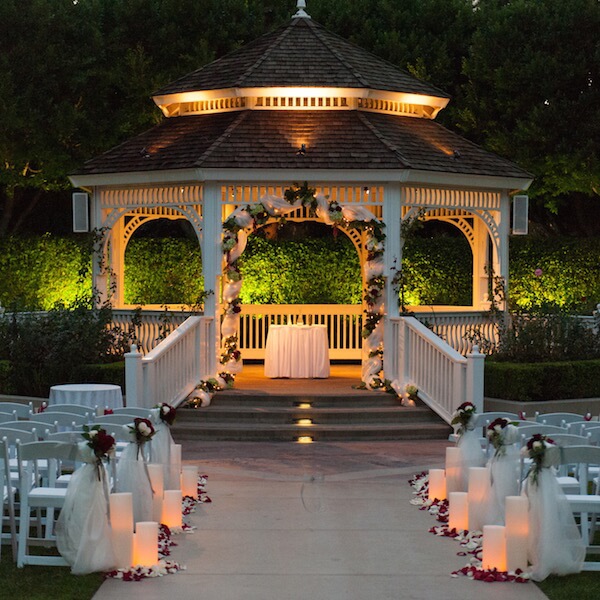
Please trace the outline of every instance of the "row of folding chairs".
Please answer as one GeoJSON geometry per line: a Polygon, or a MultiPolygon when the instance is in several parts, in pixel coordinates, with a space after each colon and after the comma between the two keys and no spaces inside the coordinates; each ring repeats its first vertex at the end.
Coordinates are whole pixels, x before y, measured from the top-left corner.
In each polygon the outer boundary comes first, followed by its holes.
{"type": "MultiPolygon", "coordinates": [[[[63,564],[61,557],[37,557],[30,554],[29,549],[32,545],[47,544],[54,539],[54,513],[62,506],[71,472],[79,466],[75,454],[77,444],[84,441],[81,427],[75,430],[76,422],[71,421],[72,428],[66,431],[57,431],[61,427],[46,415],[55,415],[60,413],[45,412],[32,414],[30,419],[22,419],[0,423],[0,488],[3,492],[2,527],[1,544],[11,544],[14,558],[20,567],[24,564],[63,564]],[[35,525],[36,536],[29,536],[30,523],[35,525]],[[30,510],[38,513],[32,522],[30,510]],[[35,454],[39,449],[41,456],[35,454]],[[55,448],[58,455],[54,455],[55,448]]],[[[130,432],[127,426],[137,415],[146,418],[150,415],[148,409],[128,409],[109,415],[104,415],[84,424],[100,424],[117,441],[117,450],[124,448],[130,440],[130,432]]],[[[116,474],[116,461],[112,461],[109,475],[113,481],[116,474]]],[[[150,453],[151,442],[144,446],[146,454],[150,453]]]]}

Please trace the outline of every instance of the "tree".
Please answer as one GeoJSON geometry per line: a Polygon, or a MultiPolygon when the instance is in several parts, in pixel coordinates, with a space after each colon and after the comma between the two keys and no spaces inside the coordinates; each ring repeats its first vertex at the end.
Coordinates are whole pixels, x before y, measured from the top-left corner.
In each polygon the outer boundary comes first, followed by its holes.
{"type": "Polygon", "coordinates": [[[590,204],[589,200],[600,195],[600,95],[600,5],[596,0],[515,0],[508,2],[493,0],[481,0],[476,14],[477,28],[472,38],[470,52],[464,63],[464,73],[468,80],[464,85],[457,103],[460,108],[455,112],[457,124],[468,137],[503,156],[508,157],[537,176],[529,194],[555,212],[568,201],[568,212],[576,213],[590,204]]]}

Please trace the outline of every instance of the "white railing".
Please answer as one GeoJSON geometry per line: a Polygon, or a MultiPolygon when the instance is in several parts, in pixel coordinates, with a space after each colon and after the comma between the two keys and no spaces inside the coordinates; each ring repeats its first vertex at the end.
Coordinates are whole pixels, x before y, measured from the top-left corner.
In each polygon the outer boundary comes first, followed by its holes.
{"type": "Polygon", "coordinates": [[[329,343],[329,357],[333,360],[357,360],[361,358],[362,307],[358,305],[242,305],[242,311],[240,315],[239,346],[244,358],[251,359],[264,359],[267,334],[270,324],[291,324],[300,323],[325,325],[327,327],[329,343]]]}
{"type": "Polygon", "coordinates": [[[418,389],[418,396],[449,424],[457,407],[465,401],[474,402],[478,412],[483,412],[483,380],[485,355],[479,353],[477,347],[473,347],[473,352],[465,358],[416,319],[412,317],[391,318],[393,352],[391,361],[387,363],[387,377],[397,379],[402,384],[413,383],[418,389]],[[388,372],[390,363],[392,372],[388,372]]]}
{"type": "Polygon", "coordinates": [[[215,334],[214,318],[191,316],[165,339],[144,357],[133,344],[131,352],[125,355],[126,397],[128,406],[153,407],[159,402],[165,402],[177,406],[189,395],[200,381],[214,375],[216,367],[215,334]]]}
{"type": "Polygon", "coordinates": [[[490,317],[488,312],[467,310],[455,307],[451,310],[445,307],[442,309],[432,306],[427,308],[421,307],[411,307],[417,319],[445,341],[460,354],[465,355],[471,352],[473,343],[467,339],[469,334],[474,332],[475,328],[480,336],[489,343],[492,348],[498,344],[498,326],[490,317]]]}
{"type": "Polygon", "coordinates": [[[133,309],[112,309],[112,320],[113,326],[118,326],[122,331],[130,333],[136,341],[136,345],[142,353],[147,354],[163,339],[187,319],[192,313],[178,310],[149,310],[145,308],[140,311],[133,309]]]}

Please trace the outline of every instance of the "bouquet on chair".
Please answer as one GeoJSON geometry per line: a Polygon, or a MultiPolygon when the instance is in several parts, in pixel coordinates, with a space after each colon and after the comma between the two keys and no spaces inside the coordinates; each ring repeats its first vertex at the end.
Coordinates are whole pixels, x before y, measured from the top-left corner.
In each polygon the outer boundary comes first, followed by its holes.
{"type": "Polygon", "coordinates": [[[134,439],[134,441],[137,447],[137,458],[139,459],[141,450],[146,442],[150,441],[156,432],[155,427],[149,419],[143,418],[135,418],[132,426],[128,427],[134,439]]]}
{"type": "Polygon", "coordinates": [[[110,435],[99,425],[90,426],[84,425],[82,436],[86,441],[88,446],[92,451],[96,459],[96,466],[99,480],[101,477],[101,469],[103,462],[108,462],[115,456],[115,441],[114,437],[110,435]]]}
{"type": "Polygon", "coordinates": [[[158,415],[161,421],[165,423],[169,426],[172,426],[176,418],[177,411],[176,408],[166,403],[160,403],[153,408],[159,409],[158,415]]]}
{"type": "Polygon", "coordinates": [[[457,409],[454,414],[450,424],[453,426],[457,426],[456,431],[457,435],[462,436],[467,431],[474,429],[473,418],[476,412],[476,408],[474,404],[470,402],[463,402],[457,409]]]}
{"type": "Polygon", "coordinates": [[[504,417],[499,417],[493,421],[488,425],[486,434],[488,439],[495,449],[495,457],[505,455],[507,446],[514,444],[519,440],[519,434],[517,424],[504,417]]]}

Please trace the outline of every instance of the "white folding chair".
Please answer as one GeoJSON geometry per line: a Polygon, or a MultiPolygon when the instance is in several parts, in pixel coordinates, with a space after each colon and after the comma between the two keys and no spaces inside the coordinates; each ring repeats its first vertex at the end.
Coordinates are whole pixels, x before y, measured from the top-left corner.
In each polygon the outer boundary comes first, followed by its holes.
{"type": "Polygon", "coordinates": [[[62,556],[51,556],[32,554],[31,549],[37,546],[56,546],[56,540],[54,534],[54,511],[64,505],[67,489],[54,487],[59,472],[61,461],[76,459],[76,445],[68,443],[43,441],[17,445],[17,455],[19,463],[20,481],[19,489],[20,503],[20,513],[18,539],[17,566],[20,568],[27,564],[63,566],[68,564],[62,556]],[[39,459],[47,460],[49,473],[47,486],[36,485],[38,479],[36,473],[39,459]],[[37,512],[37,537],[31,534],[31,512],[34,508],[37,512]],[[45,508],[45,519],[41,519],[41,510],[45,508]]]}
{"type": "Polygon", "coordinates": [[[59,427],[64,427],[72,429],[77,429],[89,423],[92,416],[87,414],[81,415],[75,413],[61,412],[46,412],[35,414],[35,420],[39,422],[44,422],[57,425],[59,427]]]}
{"type": "Polygon", "coordinates": [[[0,522],[0,554],[3,543],[10,543],[12,547],[13,558],[16,557],[17,549],[17,536],[15,506],[15,499],[16,485],[18,478],[15,482],[11,476],[9,453],[9,445],[6,439],[0,439],[0,490],[2,490],[2,518],[0,522]],[[5,526],[9,530],[5,531],[5,526]]]}
{"type": "MultiPolygon", "coordinates": [[[[588,552],[600,553],[600,546],[593,546],[593,537],[595,532],[597,516],[600,512],[600,496],[597,492],[588,494],[588,468],[592,465],[597,467],[600,463],[600,447],[596,446],[583,445],[581,446],[566,446],[561,449],[561,464],[576,464],[580,482],[580,492],[576,494],[567,494],[566,497],[573,513],[580,515],[580,529],[583,541],[587,546],[588,552]]],[[[585,562],[583,570],[600,570],[600,562],[585,562]]]]}
{"type": "Polygon", "coordinates": [[[546,413],[536,414],[536,421],[545,424],[559,426],[566,428],[566,425],[571,422],[583,420],[583,415],[581,414],[565,412],[555,412],[553,413],[546,413]]]}
{"type": "MultiPolygon", "coordinates": [[[[112,409],[114,415],[127,415],[133,418],[139,417],[140,418],[151,418],[151,409],[136,407],[122,407],[112,409]]],[[[107,416],[112,416],[110,415],[104,415],[107,416]]]]}
{"type": "Polygon", "coordinates": [[[15,412],[0,412],[0,424],[6,422],[12,421],[17,419],[18,418],[15,412]]]}
{"type": "Polygon", "coordinates": [[[0,424],[2,428],[17,429],[23,431],[35,432],[38,440],[43,440],[48,433],[54,432],[57,430],[57,426],[53,423],[49,423],[38,421],[22,421],[13,421],[0,424]]]}
{"type": "Polygon", "coordinates": [[[4,412],[15,413],[16,411],[16,418],[23,419],[28,419],[32,417],[34,413],[33,410],[33,405],[31,402],[26,404],[14,402],[10,402],[0,402],[0,411],[4,412]]]}
{"type": "Polygon", "coordinates": [[[54,412],[70,413],[88,417],[89,420],[93,420],[96,415],[96,407],[91,407],[83,405],[71,404],[49,404],[44,411],[44,413],[56,413],[54,412]]]}
{"type": "MultiPolygon", "coordinates": [[[[99,416],[94,419],[93,424],[110,425],[124,425],[133,424],[134,419],[139,417],[137,415],[133,416],[128,414],[111,414],[99,416]]],[[[147,414],[146,416],[141,418],[147,418],[147,414]]]]}

